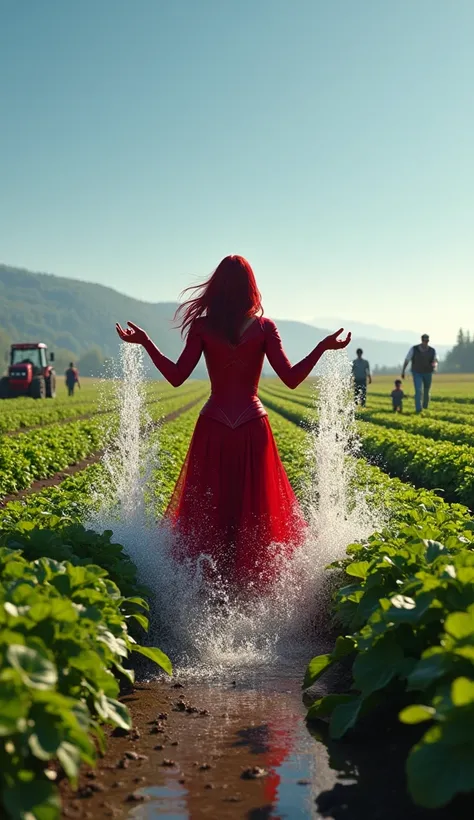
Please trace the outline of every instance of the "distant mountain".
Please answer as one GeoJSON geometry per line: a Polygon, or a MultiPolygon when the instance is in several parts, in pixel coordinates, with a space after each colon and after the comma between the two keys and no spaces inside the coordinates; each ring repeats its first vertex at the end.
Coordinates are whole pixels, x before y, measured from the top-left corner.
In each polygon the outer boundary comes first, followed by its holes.
{"type": "Polygon", "coordinates": [[[421,333],[426,332],[430,333],[437,350],[441,355],[449,350],[451,346],[437,343],[433,328],[422,326],[419,331],[407,330],[398,330],[391,328],[387,328],[374,324],[364,323],[351,319],[343,319],[335,317],[312,318],[309,323],[319,327],[332,327],[337,328],[343,326],[351,330],[354,336],[360,337],[373,340],[409,344],[418,343],[420,339],[421,333]]]}
{"type": "MultiPolygon", "coordinates": [[[[119,343],[115,330],[115,321],[123,323],[130,319],[147,330],[164,353],[176,360],[182,347],[179,331],[171,326],[177,303],[148,303],[134,299],[102,285],[0,265],[0,342],[4,347],[8,341],[45,341],[52,350],[62,350],[64,356],[79,357],[92,348],[99,348],[104,356],[117,356],[119,343]]],[[[329,330],[296,321],[276,320],[290,361],[296,361],[303,357],[328,333],[340,326],[337,322],[327,323],[329,330]]],[[[413,340],[409,338],[402,343],[372,339],[356,332],[348,353],[353,357],[358,346],[362,347],[372,366],[399,366],[413,340]]],[[[195,376],[204,376],[205,370],[201,363],[195,376]]],[[[354,330],[357,323],[346,323],[354,330]]]]}

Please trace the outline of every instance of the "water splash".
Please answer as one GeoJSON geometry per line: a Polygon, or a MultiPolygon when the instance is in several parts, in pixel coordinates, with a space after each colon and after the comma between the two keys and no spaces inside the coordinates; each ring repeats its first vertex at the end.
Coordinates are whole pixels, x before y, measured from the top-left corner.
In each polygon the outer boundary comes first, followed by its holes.
{"type": "Polygon", "coordinates": [[[204,578],[205,557],[194,567],[178,564],[173,557],[174,537],[162,520],[157,521],[151,502],[150,483],[160,480],[159,436],[150,434],[152,426],[146,411],[145,378],[141,348],[125,344],[121,351],[121,377],[114,382],[119,409],[119,425],[103,459],[112,491],[105,494],[91,524],[96,528],[110,528],[137,567],[140,581],[148,585],[153,594],[151,639],[163,648],[181,668],[211,676],[224,670],[256,666],[308,654],[314,648],[316,624],[322,642],[326,631],[330,577],[324,568],[328,563],[343,556],[349,543],[366,537],[379,526],[380,512],[372,507],[354,482],[355,462],[358,446],[355,426],[350,365],[344,352],[326,354],[318,395],[313,398],[319,419],[307,436],[307,473],[305,505],[309,526],[306,541],[292,560],[282,565],[278,580],[267,594],[232,600],[224,586],[210,589],[204,578]]]}

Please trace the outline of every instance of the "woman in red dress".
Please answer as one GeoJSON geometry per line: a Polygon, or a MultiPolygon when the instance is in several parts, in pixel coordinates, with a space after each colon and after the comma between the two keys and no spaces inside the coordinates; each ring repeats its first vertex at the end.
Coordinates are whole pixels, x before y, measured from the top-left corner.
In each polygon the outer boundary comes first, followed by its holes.
{"type": "Polygon", "coordinates": [[[160,352],[145,331],[130,322],[125,330],[117,323],[117,332],[123,341],[143,345],[158,370],[174,386],[179,386],[190,376],[204,353],[211,384],[211,396],[201,411],[181,473],[165,515],[178,535],[180,557],[195,559],[205,554],[212,559],[214,570],[225,583],[257,587],[274,579],[280,560],[288,558],[304,536],[305,522],[278,454],[265,409],[256,395],[265,355],[281,380],[290,388],[295,388],[306,378],[325,351],[345,348],[350,343],[350,333],[344,341],[338,339],[339,331],[325,338],[303,359],[292,367],[285,354],[276,325],[262,316],[261,298],[251,266],[242,256],[225,257],[208,281],[194,289],[194,296],[178,309],[182,333],[186,336],[186,345],[177,362],[173,362],[160,352]]]}

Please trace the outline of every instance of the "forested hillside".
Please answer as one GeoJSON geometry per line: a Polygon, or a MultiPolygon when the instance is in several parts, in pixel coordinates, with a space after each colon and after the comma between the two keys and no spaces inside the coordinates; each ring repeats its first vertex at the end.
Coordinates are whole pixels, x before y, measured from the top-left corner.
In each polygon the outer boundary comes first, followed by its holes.
{"type": "MultiPolygon", "coordinates": [[[[177,303],[148,303],[137,300],[102,285],[41,273],[36,273],[6,265],[0,265],[0,355],[2,359],[10,341],[43,341],[56,353],[58,371],[70,360],[82,362],[83,375],[99,373],[103,359],[117,355],[118,341],[115,330],[115,321],[123,323],[130,319],[146,329],[166,355],[176,359],[181,348],[180,332],[171,324],[177,303]]],[[[277,320],[288,356],[293,361],[302,358],[325,335],[336,328],[326,330],[295,321],[277,320]]],[[[362,347],[372,366],[400,366],[411,343],[392,342],[363,338],[355,334],[349,352],[353,356],[357,347],[362,347]]],[[[205,372],[202,362],[195,374],[202,377],[205,372]]]]}

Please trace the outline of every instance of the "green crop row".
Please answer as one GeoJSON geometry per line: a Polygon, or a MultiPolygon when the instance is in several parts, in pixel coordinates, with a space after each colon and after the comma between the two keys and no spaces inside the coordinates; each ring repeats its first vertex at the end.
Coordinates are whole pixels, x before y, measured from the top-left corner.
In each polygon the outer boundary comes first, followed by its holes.
{"type": "MultiPolygon", "coordinates": [[[[457,445],[448,441],[436,441],[399,430],[389,430],[368,422],[359,422],[358,427],[364,455],[373,460],[377,460],[391,474],[412,482],[419,487],[443,491],[446,500],[463,504],[471,508],[474,507],[474,448],[467,445],[457,445]]],[[[310,418],[310,411],[306,411],[290,400],[279,399],[261,392],[262,400],[266,406],[278,412],[296,424],[302,424],[310,418]]]]}
{"type": "Polygon", "coordinates": [[[403,415],[396,413],[378,413],[365,409],[358,414],[359,419],[366,422],[370,422],[383,427],[401,430],[428,438],[445,441],[449,441],[455,444],[465,444],[470,445],[474,444],[474,415],[471,424],[451,423],[432,418],[428,418],[421,415],[403,415]]]}
{"type": "MultiPolygon", "coordinates": [[[[28,432],[18,436],[6,437],[0,442],[0,497],[25,489],[35,480],[46,478],[78,462],[96,452],[105,446],[108,433],[104,417],[97,416],[87,420],[52,426],[28,432]]],[[[171,394],[159,402],[149,406],[149,410],[153,418],[158,419],[164,415],[179,411],[187,402],[199,399],[202,394],[202,389],[191,393],[175,396],[171,394]]],[[[112,414],[108,423],[111,431],[117,426],[112,414]]]]}
{"type": "Polygon", "coordinates": [[[413,505],[406,513],[404,522],[372,536],[365,543],[349,546],[350,561],[344,563],[347,583],[337,592],[335,610],[343,631],[331,653],[318,656],[310,662],[304,682],[304,688],[312,686],[329,667],[343,659],[352,658],[353,681],[348,693],[320,697],[309,709],[308,720],[330,718],[330,733],[335,740],[357,725],[361,718],[372,712],[377,715],[387,709],[399,711],[400,720],[405,724],[430,723],[426,732],[421,732],[408,757],[406,767],[409,790],[416,804],[430,808],[445,806],[457,793],[474,791],[474,538],[474,523],[465,509],[447,505],[432,512],[424,506],[413,505]]]}
{"type": "MultiPolygon", "coordinates": [[[[135,677],[128,658],[133,651],[151,659],[171,675],[171,662],[160,650],[138,644],[128,629],[135,622],[141,630],[148,630],[148,621],[144,613],[148,608],[147,602],[136,594],[126,598],[104,568],[83,561],[74,553],[71,544],[85,546],[102,560],[103,552],[114,554],[119,563],[120,548],[110,543],[110,533],[99,536],[76,526],[74,536],[69,530],[57,535],[56,554],[62,542],[66,550],[72,551],[72,561],[60,561],[47,555],[52,545],[34,543],[32,532],[20,538],[22,550],[9,548],[10,542],[19,547],[18,538],[9,533],[0,536],[0,798],[5,816],[14,820],[60,818],[60,804],[56,785],[57,763],[75,786],[81,764],[94,765],[97,745],[102,751],[106,740],[100,724],[108,723],[127,731],[132,727],[128,710],[118,699],[121,678],[133,683],[135,677]],[[42,556],[30,561],[24,553],[28,552],[42,556]]],[[[134,573],[127,560],[123,559],[126,574],[134,573]]]]}
{"type": "MultiPolygon", "coordinates": [[[[91,488],[100,487],[103,494],[107,494],[108,484],[108,474],[102,463],[92,465],[77,473],[66,478],[56,485],[32,494],[21,500],[9,501],[0,511],[0,530],[14,530],[18,533],[24,528],[28,533],[32,526],[54,530],[83,520],[88,517],[92,506],[100,502],[95,493],[91,494],[91,488]]],[[[161,511],[168,501],[178,476],[189,443],[200,407],[196,406],[162,426],[152,437],[158,436],[160,466],[154,476],[153,492],[157,513],[161,511]]],[[[64,544],[61,552],[54,556],[59,560],[70,559],[70,554],[64,551],[64,544]]],[[[81,555],[88,560],[93,560],[94,554],[83,553],[81,548],[81,555]]],[[[108,563],[105,567],[111,574],[114,568],[108,563]]],[[[38,550],[43,549],[41,538],[38,543],[38,550]]],[[[74,546],[74,553],[78,552],[78,545],[74,546]]],[[[124,578],[120,584],[121,590],[124,578]]]]}
{"type": "MultiPolygon", "coordinates": [[[[82,401],[72,400],[68,404],[44,403],[39,403],[32,400],[27,408],[23,409],[14,408],[0,413],[0,433],[20,431],[33,427],[43,427],[62,421],[73,420],[81,416],[108,413],[117,409],[117,398],[114,394],[111,385],[109,385],[108,397],[102,401],[96,400],[82,401]]],[[[184,404],[191,400],[194,395],[202,395],[206,386],[202,381],[187,384],[177,390],[158,382],[159,390],[154,384],[147,385],[146,398],[148,405],[161,404],[164,410],[168,403],[175,404],[184,404]]]]}
{"type": "Polygon", "coordinates": [[[457,445],[448,441],[436,441],[399,430],[391,430],[369,423],[361,423],[358,428],[361,436],[363,452],[366,457],[380,461],[384,467],[391,474],[410,481],[417,486],[442,491],[446,500],[464,504],[470,508],[474,508],[474,448],[466,445],[457,445]]]}
{"type": "MultiPolygon", "coordinates": [[[[409,791],[416,804],[430,808],[445,806],[459,793],[474,792],[474,523],[467,508],[457,504],[448,504],[430,490],[417,490],[360,460],[357,479],[376,500],[387,503],[391,514],[387,527],[363,543],[349,546],[347,558],[332,565],[332,572],[344,571],[348,582],[336,593],[335,612],[342,631],[332,652],[318,656],[309,663],[303,687],[308,689],[336,662],[352,660],[353,682],[349,691],[343,694],[330,694],[315,701],[308,711],[308,721],[330,720],[330,733],[334,739],[340,738],[373,712],[375,719],[387,720],[383,710],[398,711],[402,724],[420,725],[419,738],[408,755],[406,768],[409,791]]],[[[299,451],[303,470],[304,453],[300,445],[305,439],[304,431],[289,423],[271,412],[270,417],[283,459],[287,446],[292,452],[299,451]]]]}

